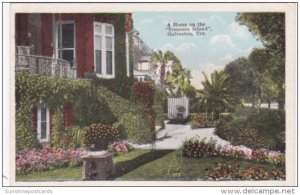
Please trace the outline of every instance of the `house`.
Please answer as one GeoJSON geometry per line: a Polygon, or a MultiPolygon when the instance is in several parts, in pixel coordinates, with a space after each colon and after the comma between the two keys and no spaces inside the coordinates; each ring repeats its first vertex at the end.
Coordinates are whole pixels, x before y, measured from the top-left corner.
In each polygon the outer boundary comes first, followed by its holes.
{"type": "Polygon", "coordinates": [[[151,66],[151,57],[153,53],[153,51],[139,36],[139,32],[134,29],[133,34],[133,70],[134,68],[133,73],[134,77],[137,82],[145,82],[154,80],[154,70],[151,66]]]}
{"type": "MultiPolygon", "coordinates": [[[[132,19],[130,13],[115,14],[93,13],[16,13],[15,18],[16,65],[15,65],[16,71],[26,71],[35,74],[41,74],[59,77],[80,78],[90,77],[92,75],[99,78],[112,79],[123,76],[126,77],[132,77],[132,69],[130,66],[130,33],[132,30],[132,19]]],[[[32,123],[34,128],[37,132],[40,142],[50,142],[51,123],[53,112],[46,102],[40,101],[33,109],[32,123]]],[[[71,125],[73,120],[71,103],[64,106],[64,122],[65,126],[71,125]]]]}

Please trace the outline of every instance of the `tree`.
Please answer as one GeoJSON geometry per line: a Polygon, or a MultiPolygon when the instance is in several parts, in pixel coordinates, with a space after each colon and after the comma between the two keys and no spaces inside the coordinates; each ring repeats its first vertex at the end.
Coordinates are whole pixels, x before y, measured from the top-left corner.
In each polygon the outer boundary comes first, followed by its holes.
{"type": "Polygon", "coordinates": [[[248,58],[239,58],[227,64],[224,69],[226,73],[230,75],[229,81],[232,89],[231,91],[233,96],[237,97],[252,103],[252,107],[260,107],[261,102],[265,101],[270,104],[274,99],[274,95],[278,95],[278,86],[273,86],[276,85],[276,78],[272,76],[271,72],[275,71],[273,64],[275,63],[274,56],[269,53],[267,49],[259,48],[253,49],[248,58]]]}
{"type": "Polygon", "coordinates": [[[164,87],[165,85],[165,69],[166,65],[169,60],[169,56],[168,56],[165,54],[160,50],[159,49],[156,53],[155,51],[151,58],[152,64],[153,66],[157,67],[157,64],[160,63],[160,83],[161,87],[164,87]]]}
{"type": "Polygon", "coordinates": [[[253,99],[252,100],[252,104],[253,108],[255,106],[260,107],[262,101],[263,85],[265,72],[267,71],[269,61],[271,56],[269,55],[268,50],[260,48],[257,48],[253,49],[248,58],[249,58],[249,60],[251,67],[253,67],[255,72],[255,76],[253,77],[252,94],[253,99]]]}
{"type": "Polygon", "coordinates": [[[250,64],[250,63],[248,59],[249,58],[241,57],[227,64],[224,69],[224,72],[229,75],[229,83],[231,87],[230,91],[231,95],[242,100],[251,101],[253,100],[249,98],[252,94],[253,84],[253,78],[254,78],[256,74],[254,69],[250,64]]]}
{"type": "Polygon", "coordinates": [[[278,95],[279,90],[277,85],[276,84],[271,78],[270,74],[267,70],[264,74],[263,78],[264,78],[262,85],[262,92],[263,90],[262,96],[264,100],[268,103],[268,108],[271,108],[271,102],[275,100],[278,95]]]}
{"type": "Polygon", "coordinates": [[[191,87],[191,83],[190,79],[192,78],[190,70],[183,68],[181,70],[177,72],[173,71],[172,73],[167,75],[167,78],[166,83],[174,90],[175,90],[177,95],[182,96],[186,96],[189,92],[192,86],[191,87]]]}
{"type": "Polygon", "coordinates": [[[285,91],[284,93],[285,87],[284,81],[285,71],[285,13],[240,13],[236,15],[236,19],[241,25],[245,25],[248,27],[249,31],[253,33],[264,45],[268,51],[270,55],[273,55],[272,59],[277,61],[272,63],[273,69],[270,73],[272,78],[276,78],[275,82],[279,91],[277,98],[280,110],[284,108],[285,96],[285,91]]]}
{"type": "Polygon", "coordinates": [[[205,72],[202,72],[203,76],[204,76],[204,80],[201,82],[203,86],[203,89],[199,90],[198,91],[198,96],[197,101],[196,101],[194,106],[202,106],[206,109],[206,113],[211,113],[212,115],[212,119],[216,120],[217,119],[219,118],[221,112],[228,108],[230,108],[239,104],[240,104],[240,100],[236,98],[232,96],[231,97],[229,79],[229,75],[227,74],[223,71],[217,71],[215,70],[211,75],[211,76],[210,80],[207,76],[205,72]]]}

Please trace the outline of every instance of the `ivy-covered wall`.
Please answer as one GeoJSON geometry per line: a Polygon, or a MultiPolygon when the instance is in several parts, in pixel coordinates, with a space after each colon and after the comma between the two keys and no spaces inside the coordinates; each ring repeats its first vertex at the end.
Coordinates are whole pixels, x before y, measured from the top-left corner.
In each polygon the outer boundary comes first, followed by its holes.
{"type": "Polygon", "coordinates": [[[151,137],[150,130],[147,125],[147,121],[144,116],[142,107],[131,101],[123,98],[110,91],[104,87],[93,85],[91,81],[87,80],[74,80],[66,78],[59,78],[37,75],[32,75],[20,72],[16,74],[16,139],[17,149],[29,147],[34,147],[38,146],[36,134],[33,130],[32,125],[32,110],[37,104],[41,100],[47,103],[55,115],[53,122],[60,121],[58,124],[53,124],[54,131],[63,128],[61,124],[63,120],[61,119],[64,107],[67,103],[71,103],[73,108],[74,120],[74,125],[78,126],[82,128],[93,123],[100,123],[114,125],[123,130],[123,136],[134,142],[140,143],[151,142],[151,137]]]}

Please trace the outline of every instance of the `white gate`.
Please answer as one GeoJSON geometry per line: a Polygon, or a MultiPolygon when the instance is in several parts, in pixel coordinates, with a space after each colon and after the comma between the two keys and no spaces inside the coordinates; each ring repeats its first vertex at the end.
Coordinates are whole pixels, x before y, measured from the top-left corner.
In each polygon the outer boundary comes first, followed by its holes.
{"type": "Polygon", "coordinates": [[[187,118],[187,117],[189,114],[189,101],[187,97],[182,97],[178,98],[168,98],[168,117],[169,119],[173,119],[177,118],[177,114],[178,112],[177,108],[178,106],[182,106],[186,109],[185,110],[183,113],[183,118],[187,118]]]}

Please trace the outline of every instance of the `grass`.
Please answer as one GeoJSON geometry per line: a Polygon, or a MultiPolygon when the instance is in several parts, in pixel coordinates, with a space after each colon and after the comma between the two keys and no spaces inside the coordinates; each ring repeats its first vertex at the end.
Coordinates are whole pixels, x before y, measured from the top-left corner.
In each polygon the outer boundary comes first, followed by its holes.
{"type": "Polygon", "coordinates": [[[181,157],[180,151],[174,151],[161,158],[139,167],[132,171],[118,178],[118,180],[201,180],[205,179],[208,169],[214,167],[215,163],[225,161],[228,163],[234,163],[238,162],[241,166],[241,168],[254,167],[263,167],[267,169],[267,170],[271,170],[276,167],[266,164],[262,164],[251,161],[243,160],[237,160],[226,158],[217,157],[207,158],[191,158],[181,157]]]}
{"type": "MultiPolygon", "coordinates": [[[[152,150],[136,149],[128,153],[113,158],[115,166],[115,172],[110,180],[129,180],[133,181],[142,180],[201,180],[205,179],[208,169],[214,167],[215,163],[224,161],[233,163],[238,162],[241,166],[241,168],[252,167],[263,167],[268,170],[275,168],[277,168],[267,164],[262,164],[251,161],[243,160],[237,160],[219,157],[207,158],[187,158],[181,156],[181,151],[165,150],[152,150]]],[[[81,180],[82,167],[76,167],[72,168],[65,168],[48,171],[38,172],[25,175],[17,175],[17,181],[26,181],[49,180],[81,180]]]]}

